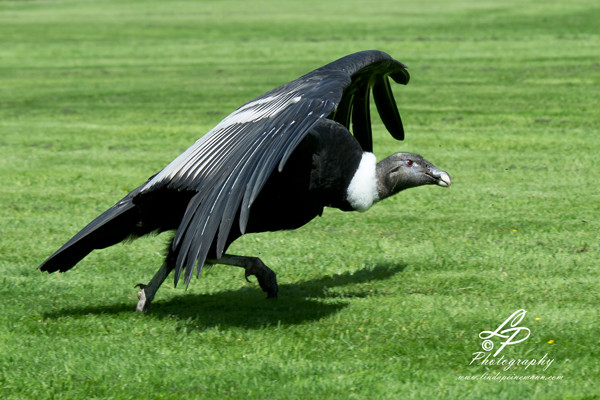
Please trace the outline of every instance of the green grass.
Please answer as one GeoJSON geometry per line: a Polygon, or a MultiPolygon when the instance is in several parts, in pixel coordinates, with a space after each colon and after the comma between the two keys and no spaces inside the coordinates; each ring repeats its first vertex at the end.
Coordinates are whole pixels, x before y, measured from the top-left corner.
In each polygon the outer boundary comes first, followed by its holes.
{"type": "Polygon", "coordinates": [[[307,0],[295,2],[249,1],[5,1],[0,3],[0,316],[0,399],[167,399],[196,398],[346,399],[515,398],[595,399],[600,397],[599,287],[600,231],[600,121],[599,6],[591,1],[332,2],[307,0]],[[69,273],[46,275],[34,268],[89,221],[161,168],[231,111],[261,93],[348,53],[373,48],[384,50],[408,65],[413,78],[408,86],[394,88],[407,131],[406,142],[395,142],[375,118],[376,152],[380,158],[396,150],[417,151],[453,176],[451,189],[416,188],[385,201],[364,214],[329,211],[298,231],[245,236],[232,246],[231,252],[259,256],[279,274],[280,299],[267,302],[255,283],[245,283],[241,269],[215,266],[193,281],[187,292],[168,281],[159,292],[150,315],[135,315],[135,283],[147,281],[160,265],[167,239],[160,235],[93,253],[69,273]],[[520,308],[529,311],[521,325],[531,328],[531,337],[502,351],[507,358],[537,359],[546,354],[555,361],[548,370],[469,365],[473,353],[481,350],[480,331],[493,329],[520,308]],[[484,374],[564,376],[558,381],[497,381],[460,379],[484,374]]]}

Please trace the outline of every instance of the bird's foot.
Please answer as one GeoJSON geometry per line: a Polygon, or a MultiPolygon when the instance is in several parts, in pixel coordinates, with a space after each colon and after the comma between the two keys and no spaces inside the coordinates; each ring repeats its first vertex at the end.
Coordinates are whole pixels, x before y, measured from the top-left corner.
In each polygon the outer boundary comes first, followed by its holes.
{"type": "Polygon", "coordinates": [[[173,269],[170,265],[169,261],[172,255],[170,251],[168,257],[148,284],[144,284],[140,283],[135,286],[141,289],[137,294],[138,298],[138,302],[136,308],[136,312],[148,312],[151,304],[158,290],[165,279],[173,269]]]}
{"type": "Polygon", "coordinates": [[[147,285],[143,284],[139,284],[134,287],[139,287],[141,290],[137,292],[138,302],[136,306],[136,312],[146,312],[149,310],[151,301],[146,301],[148,300],[145,292],[145,289],[147,285]]]}
{"type": "Polygon", "coordinates": [[[259,284],[262,290],[267,293],[267,298],[277,298],[278,290],[278,286],[275,273],[262,262],[259,258],[253,257],[232,255],[230,254],[224,254],[218,259],[207,259],[206,263],[213,264],[221,264],[241,267],[245,269],[245,279],[249,282],[248,277],[252,275],[256,276],[259,284]]]}
{"type": "Polygon", "coordinates": [[[256,258],[254,263],[253,261],[249,266],[245,266],[245,279],[250,282],[248,278],[249,276],[253,275],[257,278],[259,285],[263,291],[267,293],[267,298],[277,298],[278,290],[278,286],[276,276],[277,275],[260,260],[261,259],[256,258]]]}
{"type": "Polygon", "coordinates": [[[138,302],[136,306],[136,312],[144,312],[148,311],[149,307],[149,303],[147,306],[146,304],[146,296],[144,290],[142,289],[141,291],[137,292],[138,300],[138,302]]]}

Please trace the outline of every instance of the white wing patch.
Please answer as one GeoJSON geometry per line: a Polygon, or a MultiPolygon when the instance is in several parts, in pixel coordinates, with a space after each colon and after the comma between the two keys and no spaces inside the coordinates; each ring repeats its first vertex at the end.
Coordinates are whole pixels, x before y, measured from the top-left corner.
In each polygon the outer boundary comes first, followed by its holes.
{"type": "MultiPolygon", "coordinates": [[[[203,161],[209,164],[213,161],[207,158],[219,158],[218,154],[207,155],[204,148],[210,148],[213,143],[220,142],[221,148],[227,142],[235,141],[235,135],[231,135],[244,124],[256,122],[268,118],[272,118],[290,106],[301,101],[302,97],[292,92],[270,96],[252,101],[239,108],[224,119],[206,134],[197,141],[150,180],[141,191],[146,191],[160,182],[170,181],[176,177],[191,176],[197,177],[203,170],[195,167],[203,161]],[[222,143],[224,138],[226,142],[222,143]]],[[[296,122],[292,121],[291,126],[296,122]]]]}
{"type": "Polygon", "coordinates": [[[250,122],[256,122],[262,119],[273,117],[290,105],[297,103],[301,100],[301,96],[290,98],[289,95],[280,95],[278,96],[271,96],[253,101],[241,107],[219,123],[213,130],[218,130],[225,129],[232,125],[250,122]]]}
{"type": "Polygon", "coordinates": [[[376,165],[377,164],[375,154],[368,152],[364,152],[359,166],[348,187],[346,200],[355,210],[363,212],[369,209],[373,204],[379,200],[377,188],[376,165]]]}

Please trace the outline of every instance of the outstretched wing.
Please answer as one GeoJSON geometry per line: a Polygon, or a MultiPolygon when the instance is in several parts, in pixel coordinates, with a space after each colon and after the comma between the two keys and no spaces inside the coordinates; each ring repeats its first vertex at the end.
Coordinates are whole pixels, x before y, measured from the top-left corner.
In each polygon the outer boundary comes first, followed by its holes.
{"type": "Polygon", "coordinates": [[[377,51],[364,51],[344,57],[270,91],[242,106],[227,117],[145,184],[141,189],[140,196],[162,187],[198,192],[190,202],[174,238],[173,247],[178,255],[175,267],[175,285],[183,271],[188,286],[197,261],[199,274],[215,238],[217,258],[222,255],[232,225],[239,209],[240,213],[239,223],[240,231],[244,233],[252,203],[275,168],[281,171],[292,152],[316,123],[323,118],[332,118],[348,127],[352,117],[354,134],[364,150],[371,151],[372,143],[369,115],[369,91],[373,88],[375,102],[385,125],[395,138],[403,139],[402,125],[388,81],[389,75],[398,83],[407,84],[409,75],[404,66],[385,53],[377,51]]]}

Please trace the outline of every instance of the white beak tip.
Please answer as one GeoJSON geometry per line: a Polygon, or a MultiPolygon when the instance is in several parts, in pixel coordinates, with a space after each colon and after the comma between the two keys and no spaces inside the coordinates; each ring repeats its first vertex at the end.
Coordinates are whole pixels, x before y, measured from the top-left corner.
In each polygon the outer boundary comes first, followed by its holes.
{"type": "Polygon", "coordinates": [[[439,178],[437,182],[437,185],[444,187],[448,187],[451,186],[451,179],[449,175],[445,172],[442,171],[439,176],[439,178]]]}

